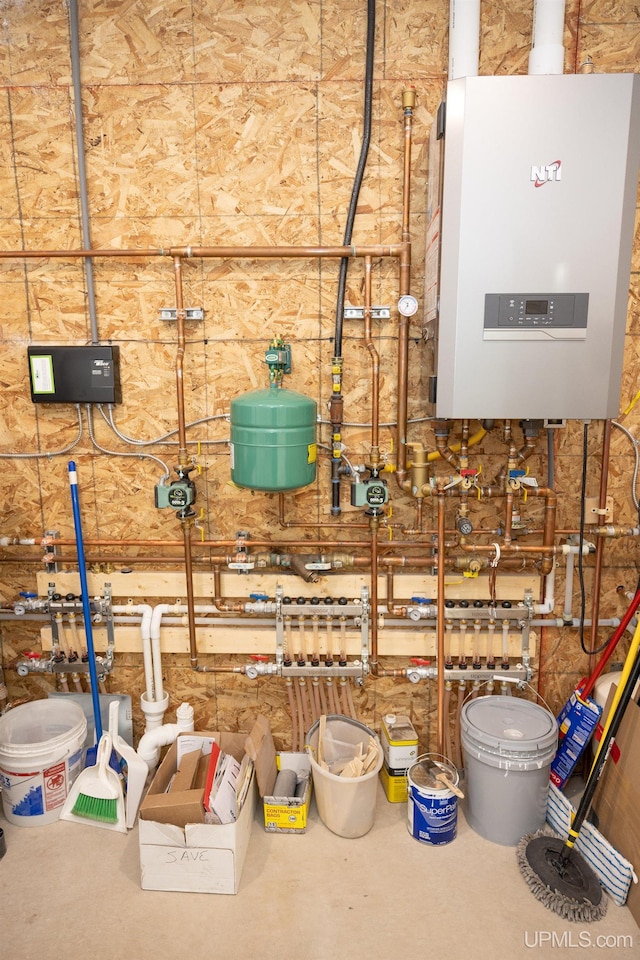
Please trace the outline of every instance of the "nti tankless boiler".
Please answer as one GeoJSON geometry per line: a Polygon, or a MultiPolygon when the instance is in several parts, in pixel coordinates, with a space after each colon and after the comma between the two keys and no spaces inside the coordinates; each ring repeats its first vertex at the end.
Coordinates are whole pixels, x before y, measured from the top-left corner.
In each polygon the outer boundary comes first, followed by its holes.
{"type": "MultiPolygon", "coordinates": [[[[439,277],[427,281],[440,295],[435,298],[437,353],[436,415],[447,418],[604,418],[618,415],[640,155],[640,77],[626,74],[592,75],[473,77],[449,82],[445,104],[441,218],[432,224],[432,235],[441,234],[439,277]]],[[[430,257],[426,267],[438,270],[437,257],[430,257]]]]}

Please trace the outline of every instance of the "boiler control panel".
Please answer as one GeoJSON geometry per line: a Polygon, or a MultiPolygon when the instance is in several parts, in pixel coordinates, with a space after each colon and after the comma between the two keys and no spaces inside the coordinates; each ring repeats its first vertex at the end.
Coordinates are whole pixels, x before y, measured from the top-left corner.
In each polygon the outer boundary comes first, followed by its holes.
{"type": "Polygon", "coordinates": [[[586,339],[589,293],[507,293],[507,294],[485,294],[483,340],[541,340],[548,339],[561,340],[586,339]]]}

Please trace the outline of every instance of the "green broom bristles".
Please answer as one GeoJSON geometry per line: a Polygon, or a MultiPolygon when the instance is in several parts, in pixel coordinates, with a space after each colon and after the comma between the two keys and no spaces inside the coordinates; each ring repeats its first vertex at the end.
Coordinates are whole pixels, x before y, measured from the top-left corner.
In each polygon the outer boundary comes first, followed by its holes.
{"type": "Polygon", "coordinates": [[[107,799],[79,793],[75,803],[72,809],[72,813],[77,816],[107,823],[117,823],[118,819],[118,803],[117,799],[107,799]]]}

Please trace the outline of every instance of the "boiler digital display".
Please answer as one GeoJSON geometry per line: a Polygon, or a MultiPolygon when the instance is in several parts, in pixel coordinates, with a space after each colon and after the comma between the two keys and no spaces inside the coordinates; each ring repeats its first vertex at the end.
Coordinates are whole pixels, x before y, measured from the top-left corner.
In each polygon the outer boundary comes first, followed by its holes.
{"type": "Polygon", "coordinates": [[[525,293],[485,294],[485,306],[483,339],[585,339],[586,335],[589,295],[585,293],[547,293],[525,293]]]}
{"type": "Polygon", "coordinates": [[[525,315],[541,315],[549,313],[549,301],[545,300],[526,300],[525,305],[525,315]]]}

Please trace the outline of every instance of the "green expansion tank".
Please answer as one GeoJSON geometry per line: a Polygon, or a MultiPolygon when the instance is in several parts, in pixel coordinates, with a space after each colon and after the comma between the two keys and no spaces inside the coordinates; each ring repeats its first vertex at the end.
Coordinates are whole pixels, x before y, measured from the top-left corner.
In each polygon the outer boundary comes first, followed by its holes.
{"type": "Polygon", "coordinates": [[[278,492],[300,488],[314,481],[316,474],[316,433],[317,407],[315,401],[299,393],[280,387],[274,383],[269,388],[253,391],[232,400],[230,406],[231,440],[231,477],[233,482],[241,487],[270,492],[278,492]]]}

